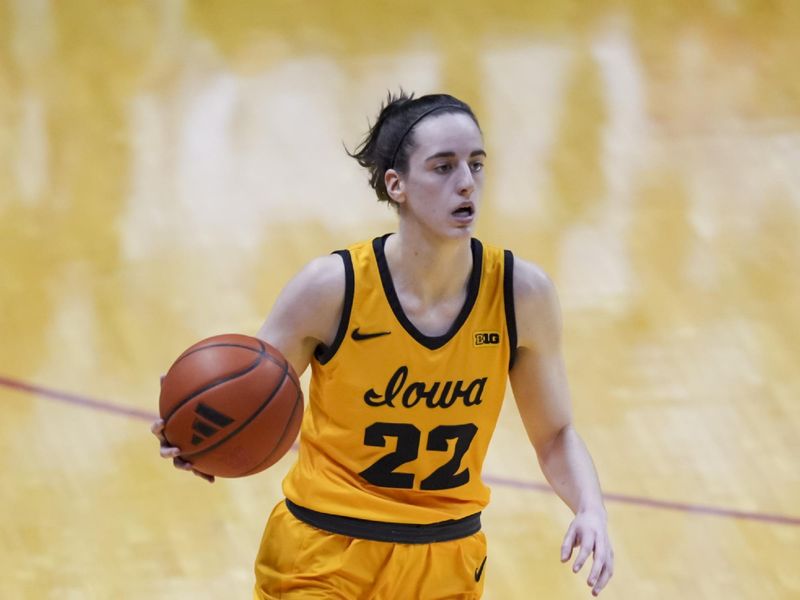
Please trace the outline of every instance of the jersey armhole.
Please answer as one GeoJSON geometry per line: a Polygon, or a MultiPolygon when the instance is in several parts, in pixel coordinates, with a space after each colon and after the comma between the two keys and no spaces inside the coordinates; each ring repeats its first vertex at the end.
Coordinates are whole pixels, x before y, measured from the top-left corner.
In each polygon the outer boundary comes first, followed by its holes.
{"type": "Polygon", "coordinates": [[[516,356],[517,348],[517,335],[514,299],[513,274],[514,268],[514,257],[511,251],[505,249],[504,254],[504,272],[503,290],[506,322],[510,346],[509,371],[513,368],[516,356]]]}
{"type": "Polygon", "coordinates": [[[344,300],[341,317],[338,329],[334,340],[330,346],[319,344],[315,350],[314,355],[317,360],[320,364],[325,364],[332,359],[345,337],[349,324],[353,301],[354,291],[354,271],[351,256],[349,250],[339,250],[332,253],[340,256],[343,261],[345,272],[345,289],[344,300]]]}

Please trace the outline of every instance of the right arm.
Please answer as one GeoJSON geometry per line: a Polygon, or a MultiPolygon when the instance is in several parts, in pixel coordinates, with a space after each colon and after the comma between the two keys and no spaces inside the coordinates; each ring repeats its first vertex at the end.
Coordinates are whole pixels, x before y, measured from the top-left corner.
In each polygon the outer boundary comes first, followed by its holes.
{"type": "Polygon", "coordinates": [[[287,284],[278,297],[269,315],[256,335],[279,350],[292,365],[298,375],[302,375],[309,363],[317,346],[321,344],[328,345],[332,344],[338,329],[344,304],[345,286],[345,272],[342,258],[337,255],[329,255],[312,260],[287,284]]]}
{"type": "MultiPolygon", "coordinates": [[[[318,344],[331,345],[337,333],[343,309],[345,292],[345,272],[342,258],[336,255],[330,255],[313,259],[281,291],[269,315],[255,336],[277,348],[286,358],[299,376],[306,370],[318,344]]],[[[190,463],[179,458],[180,449],[168,445],[163,434],[164,420],[158,419],[151,425],[151,430],[161,442],[160,454],[164,458],[172,458],[175,467],[184,470],[188,470],[213,483],[214,477],[193,470],[190,463]]]]}

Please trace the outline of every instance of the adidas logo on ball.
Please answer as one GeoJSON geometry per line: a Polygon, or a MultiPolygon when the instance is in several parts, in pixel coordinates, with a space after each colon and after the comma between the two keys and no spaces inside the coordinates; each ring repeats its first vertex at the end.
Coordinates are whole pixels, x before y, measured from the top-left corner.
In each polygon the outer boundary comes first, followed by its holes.
{"type": "Polygon", "coordinates": [[[234,419],[200,402],[195,409],[195,413],[196,417],[192,425],[193,435],[191,443],[196,446],[217,433],[232,423],[234,419]]]}

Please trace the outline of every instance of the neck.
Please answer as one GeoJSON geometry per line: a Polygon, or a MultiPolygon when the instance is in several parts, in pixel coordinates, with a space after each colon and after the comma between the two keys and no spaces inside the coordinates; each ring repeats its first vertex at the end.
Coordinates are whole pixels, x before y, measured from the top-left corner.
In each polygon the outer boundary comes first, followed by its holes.
{"type": "Polygon", "coordinates": [[[402,227],[402,221],[398,233],[388,238],[385,249],[386,258],[396,287],[411,293],[423,304],[433,304],[463,294],[472,269],[471,239],[467,237],[451,240],[430,237],[421,232],[402,227]]]}

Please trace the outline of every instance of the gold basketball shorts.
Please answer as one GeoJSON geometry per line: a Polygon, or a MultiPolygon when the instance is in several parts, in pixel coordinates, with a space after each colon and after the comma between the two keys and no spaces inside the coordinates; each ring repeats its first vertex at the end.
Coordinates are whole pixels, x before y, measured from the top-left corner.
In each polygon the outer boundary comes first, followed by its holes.
{"type": "MultiPolygon", "coordinates": [[[[297,506],[288,501],[281,501],[274,509],[266,525],[255,566],[254,600],[281,599],[402,600],[477,599],[481,597],[485,578],[486,542],[484,534],[479,530],[464,537],[426,543],[402,543],[354,537],[321,529],[308,523],[306,517],[323,515],[297,506]],[[294,515],[300,513],[304,521],[294,515]]],[[[459,534],[448,524],[450,535],[459,534]]]]}

